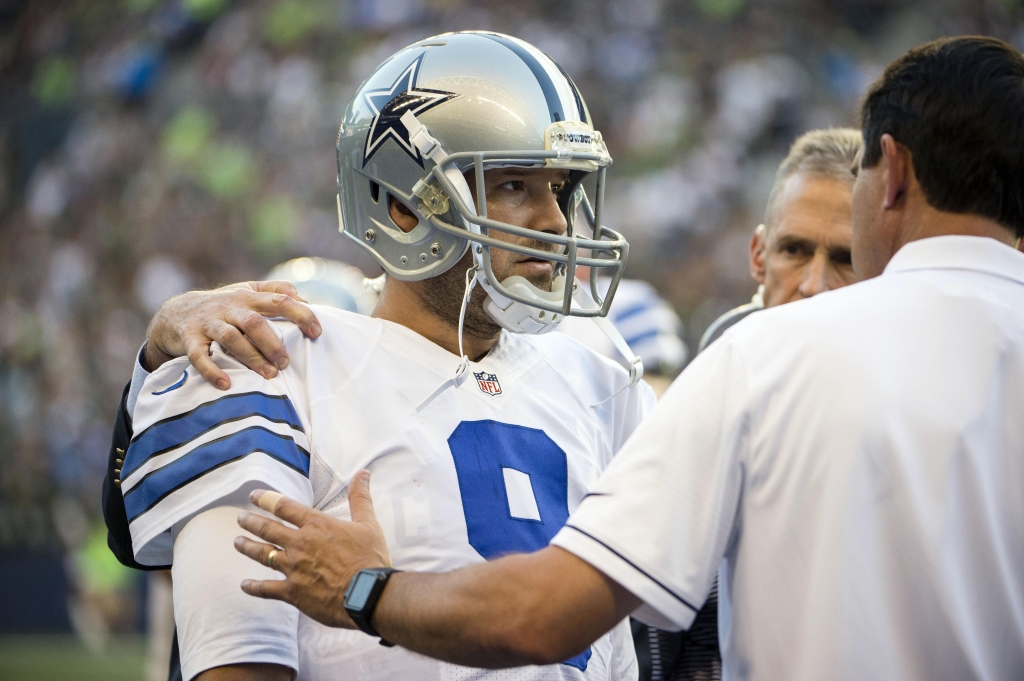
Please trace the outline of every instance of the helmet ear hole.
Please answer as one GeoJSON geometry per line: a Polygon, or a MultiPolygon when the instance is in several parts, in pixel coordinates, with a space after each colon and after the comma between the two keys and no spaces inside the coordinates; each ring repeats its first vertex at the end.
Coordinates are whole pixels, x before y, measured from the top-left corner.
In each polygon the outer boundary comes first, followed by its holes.
{"type": "Polygon", "coordinates": [[[414,211],[401,200],[388,193],[386,193],[389,212],[389,216],[396,227],[406,233],[410,232],[419,225],[419,219],[414,211]]]}
{"type": "Polygon", "coordinates": [[[371,180],[369,181],[370,187],[370,195],[372,200],[375,205],[379,202],[380,185],[376,181],[371,180]]]}

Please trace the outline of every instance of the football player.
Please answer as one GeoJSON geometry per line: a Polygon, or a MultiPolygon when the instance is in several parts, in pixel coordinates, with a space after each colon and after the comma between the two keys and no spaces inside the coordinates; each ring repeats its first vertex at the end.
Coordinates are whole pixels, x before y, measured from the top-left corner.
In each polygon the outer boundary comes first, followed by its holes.
{"type": "MultiPolygon", "coordinates": [[[[508,673],[459,667],[379,644],[368,622],[363,633],[326,628],[289,606],[250,598],[237,588],[241,579],[276,575],[233,551],[237,514],[253,488],[268,487],[343,519],[349,517],[347,488],[359,470],[369,468],[393,567],[443,572],[509,553],[541,549],[553,537],[654,401],[652,390],[640,381],[643,369],[605,318],[629,249],[622,237],[600,222],[605,173],[611,159],[573,82],[552,60],[528,43],[500,34],[468,31],[421,40],[391,57],[360,87],[345,115],[337,142],[340,229],[374,255],[388,275],[372,318],[315,306],[321,334],[282,320],[271,324],[290,360],[285,370],[255,373],[216,343],[208,360],[231,387],[225,392],[196,373],[186,357],[168,360],[149,375],[139,365],[125,401],[133,434],[130,448],[115,464],[135,561],[142,565],[171,565],[183,679],[426,679],[511,678],[508,673]],[[592,318],[628,358],[629,372],[563,334],[549,334],[566,315],[592,318]],[[590,282],[576,281],[576,265],[590,267],[590,282]],[[578,212],[591,225],[587,238],[576,229],[578,212]],[[606,296],[598,291],[598,275],[611,279],[606,296]],[[592,178],[593,205],[582,185],[592,178]]],[[[625,620],[585,651],[559,664],[513,671],[515,679],[635,679],[637,665],[625,620]]]]}

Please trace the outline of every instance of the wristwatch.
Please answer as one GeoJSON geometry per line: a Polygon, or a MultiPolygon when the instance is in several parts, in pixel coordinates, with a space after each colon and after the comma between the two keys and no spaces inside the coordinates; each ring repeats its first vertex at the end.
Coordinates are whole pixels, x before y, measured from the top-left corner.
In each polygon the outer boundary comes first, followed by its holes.
{"type": "Polygon", "coordinates": [[[395,645],[384,640],[374,628],[370,621],[383,591],[391,575],[400,571],[393,568],[375,568],[360,570],[351,580],[344,595],[344,608],[350,617],[360,630],[372,636],[380,638],[380,644],[389,647],[395,645]]]}

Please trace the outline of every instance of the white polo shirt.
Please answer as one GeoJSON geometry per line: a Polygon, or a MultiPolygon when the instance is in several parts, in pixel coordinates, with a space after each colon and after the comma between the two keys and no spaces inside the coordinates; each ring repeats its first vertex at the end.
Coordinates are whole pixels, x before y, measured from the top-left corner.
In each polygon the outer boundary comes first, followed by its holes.
{"type": "Polygon", "coordinates": [[[879,278],[750,316],[694,360],[620,452],[552,543],[571,550],[644,600],[636,615],[655,626],[688,627],[722,564],[720,619],[724,666],[731,679],[862,680],[1024,679],[1024,255],[992,239],[949,235],[904,245],[879,278]]]}

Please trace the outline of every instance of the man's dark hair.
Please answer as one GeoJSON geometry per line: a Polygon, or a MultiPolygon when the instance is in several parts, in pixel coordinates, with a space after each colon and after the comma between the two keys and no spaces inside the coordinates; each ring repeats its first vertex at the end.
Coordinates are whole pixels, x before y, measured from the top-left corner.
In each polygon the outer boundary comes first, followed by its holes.
{"type": "Polygon", "coordinates": [[[910,150],[916,177],[930,206],[943,211],[987,216],[1013,231],[1019,237],[1024,236],[1024,53],[999,40],[986,37],[962,37],[938,40],[921,45],[893,62],[870,88],[862,106],[861,124],[864,141],[863,167],[873,167],[881,158],[880,137],[887,133],[910,150]]]}

